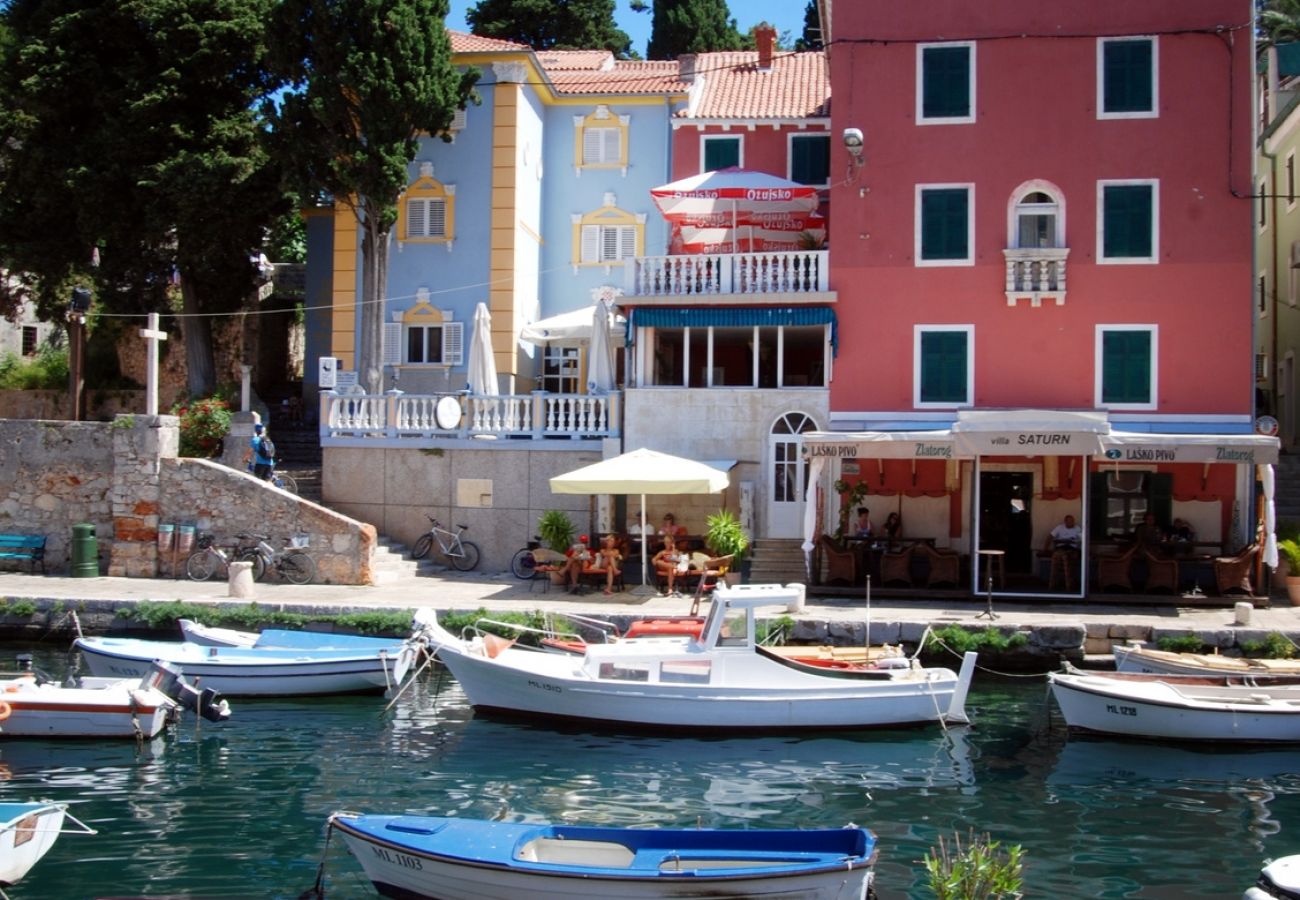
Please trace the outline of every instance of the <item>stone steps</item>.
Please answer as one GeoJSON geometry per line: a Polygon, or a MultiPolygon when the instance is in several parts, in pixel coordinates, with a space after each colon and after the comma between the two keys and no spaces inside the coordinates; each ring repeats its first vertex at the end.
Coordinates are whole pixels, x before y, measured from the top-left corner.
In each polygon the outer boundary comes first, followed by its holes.
{"type": "Polygon", "coordinates": [[[753,541],[747,581],[754,584],[771,583],[787,584],[805,582],[806,576],[804,553],[799,539],[761,539],[753,541]]]}

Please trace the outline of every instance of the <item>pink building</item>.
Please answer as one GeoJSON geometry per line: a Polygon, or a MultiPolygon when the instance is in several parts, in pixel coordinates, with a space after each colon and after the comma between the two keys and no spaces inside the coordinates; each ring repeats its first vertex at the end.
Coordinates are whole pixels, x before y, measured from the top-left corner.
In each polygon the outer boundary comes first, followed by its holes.
{"type": "MultiPolygon", "coordinates": [[[[1154,552],[1183,554],[1170,590],[1215,590],[1212,559],[1253,542],[1255,466],[1276,458],[1276,441],[1254,434],[1252,141],[1253,5],[1249,0],[958,3],[951,0],[822,2],[833,94],[832,269],[842,348],[831,383],[832,430],[807,439],[815,459],[832,459],[827,476],[857,490],[852,503],[871,507],[874,522],[900,511],[906,534],[968,556],[962,587],[988,588],[989,578],[968,561],[986,549],[996,591],[1077,595],[1091,591],[1158,587],[1141,547],[1125,562],[1133,534],[1149,512],[1164,533],[1185,522],[1197,536],[1184,547],[1162,542],[1154,552]],[[1082,531],[1076,551],[1050,536],[1069,515],[1082,531]]],[[[924,565],[901,581],[925,585],[924,565]]],[[[866,553],[863,571],[881,571],[866,553]]]]}

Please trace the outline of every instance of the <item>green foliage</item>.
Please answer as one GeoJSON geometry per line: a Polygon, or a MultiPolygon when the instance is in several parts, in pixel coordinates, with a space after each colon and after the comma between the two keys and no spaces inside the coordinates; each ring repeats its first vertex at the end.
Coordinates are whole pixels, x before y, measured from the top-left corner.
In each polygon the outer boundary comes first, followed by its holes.
{"type": "Polygon", "coordinates": [[[674,59],[681,54],[742,49],[743,41],[725,0],[655,0],[652,12],[652,29],[647,50],[647,59],[674,59]]]}
{"type": "Polygon", "coordinates": [[[630,37],[615,25],[615,0],[568,0],[562,4],[550,0],[479,0],[466,11],[466,20],[473,34],[523,43],[536,50],[559,49],[605,49],[620,57],[627,57],[630,49],[630,37]]]}
{"type": "Polygon", "coordinates": [[[1270,632],[1262,641],[1244,641],[1239,644],[1243,653],[1246,657],[1261,659],[1286,659],[1293,658],[1297,651],[1296,645],[1283,634],[1276,632],[1270,632]]]}
{"type": "Polygon", "coordinates": [[[1168,652],[1179,652],[1198,653],[1206,649],[1205,645],[1202,639],[1192,634],[1178,636],[1162,636],[1156,642],[1157,649],[1168,652]]]}
{"type": "Polygon", "coordinates": [[[1300,577],[1300,542],[1293,538],[1286,538],[1278,541],[1278,551],[1287,561],[1290,577],[1300,577]]]}
{"type": "Polygon", "coordinates": [[[803,29],[801,35],[796,41],[794,47],[795,51],[812,51],[821,50],[823,46],[823,37],[816,0],[809,0],[805,9],[803,29]]]}
{"type": "Polygon", "coordinates": [[[556,552],[563,553],[573,544],[576,534],[576,528],[568,514],[561,510],[547,510],[538,520],[538,533],[542,540],[548,548],[556,552]]]}
{"type": "Polygon", "coordinates": [[[969,630],[954,624],[933,631],[931,637],[960,655],[970,651],[997,653],[1021,648],[1028,644],[1028,636],[1022,632],[1015,632],[1009,635],[996,628],[984,628],[969,630]]]}
{"type": "Polygon", "coordinates": [[[220,454],[223,439],[229,431],[231,423],[231,410],[228,402],[220,395],[196,400],[179,400],[170,412],[180,418],[180,455],[184,457],[210,458],[220,454]]]}
{"type": "Polygon", "coordinates": [[[9,598],[4,598],[0,603],[0,614],[18,617],[29,617],[33,615],[37,612],[37,608],[35,604],[29,600],[16,600],[9,598]]]}
{"type": "Polygon", "coordinates": [[[489,614],[485,608],[481,607],[475,611],[466,613],[447,612],[439,616],[440,624],[451,633],[457,635],[476,629],[510,639],[517,639],[520,644],[537,646],[539,642],[537,633],[519,630],[506,626],[517,625],[540,631],[552,630],[558,633],[574,633],[570,628],[549,623],[545,614],[539,611],[524,613],[508,612],[489,614]],[[489,618],[493,621],[483,621],[489,618]]]}
{"type": "Polygon", "coordinates": [[[749,545],[749,540],[736,515],[728,510],[723,509],[706,517],[706,544],[716,556],[734,556],[733,567],[739,566],[749,545]]]}
{"type": "Polygon", "coordinates": [[[841,542],[849,531],[849,516],[855,514],[856,509],[866,495],[868,485],[864,478],[852,485],[843,480],[837,480],[833,485],[836,491],[840,496],[840,503],[838,527],[834,537],[841,542]]]}
{"type": "Polygon", "coordinates": [[[1009,845],[1004,852],[999,841],[993,841],[988,834],[976,835],[973,829],[968,836],[964,847],[960,834],[953,834],[950,847],[940,835],[937,848],[932,848],[924,861],[929,877],[929,886],[939,900],[984,900],[988,898],[1019,897],[1023,881],[1024,849],[1019,845],[1009,845]]]}
{"type": "Polygon", "coordinates": [[[758,644],[780,646],[785,644],[787,638],[793,631],[796,621],[791,617],[787,615],[772,619],[764,618],[755,620],[755,639],[758,644]]]}
{"type": "Polygon", "coordinates": [[[46,343],[39,350],[36,356],[27,360],[9,351],[0,357],[0,389],[21,390],[67,389],[69,384],[69,367],[67,349],[46,343]]]}

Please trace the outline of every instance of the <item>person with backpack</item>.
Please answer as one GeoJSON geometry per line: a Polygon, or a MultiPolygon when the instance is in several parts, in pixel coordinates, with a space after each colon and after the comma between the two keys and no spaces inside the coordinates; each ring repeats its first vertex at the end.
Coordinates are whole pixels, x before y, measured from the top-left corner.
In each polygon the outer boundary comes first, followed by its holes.
{"type": "Polygon", "coordinates": [[[275,460],[275,446],[262,423],[255,423],[254,428],[254,434],[250,442],[250,447],[244,458],[245,463],[253,462],[253,474],[263,480],[270,480],[275,460]]]}

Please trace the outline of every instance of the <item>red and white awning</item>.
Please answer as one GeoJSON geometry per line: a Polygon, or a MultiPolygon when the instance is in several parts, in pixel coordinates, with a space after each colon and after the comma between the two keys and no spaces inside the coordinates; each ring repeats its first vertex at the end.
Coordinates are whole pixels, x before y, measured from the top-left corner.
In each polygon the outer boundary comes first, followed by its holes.
{"type": "Polygon", "coordinates": [[[666,219],[674,224],[708,227],[751,225],[771,228],[774,218],[812,214],[820,203],[818,189],[766,173],[738,168],[728,168],[703,173],[676,181],[651,190],[652,198],[666,219]]]}

